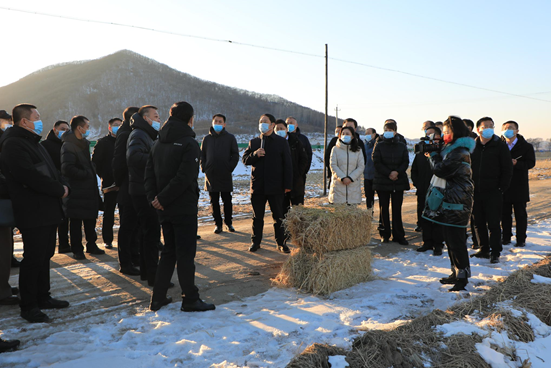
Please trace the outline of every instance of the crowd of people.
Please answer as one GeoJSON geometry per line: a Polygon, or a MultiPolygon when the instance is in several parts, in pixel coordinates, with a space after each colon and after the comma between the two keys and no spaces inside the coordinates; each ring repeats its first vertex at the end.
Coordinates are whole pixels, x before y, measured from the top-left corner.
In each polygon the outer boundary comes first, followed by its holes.
{"type": "MultiPolygon", "coordinates": [[[[215,306],[201,300],[195,281],[195,256],[197,248],[197,215],[200,189],[198,183],[199,169],[205,174],[205,189],[209,194],[216,235],[226,230],[233,233],[232,176],[240,158],[236,137],[226,130],[226,116],[215,114],[208,134],[199,146],[194,129],[194,109],[188,102],[177,102],[170,109],[168,120],[161,124],[158,108],[152,105],[125,108],[122,117],[109,120],[107,135],[98,140],[90,155],[90,120],[80,114],[69,121],[57,121],[42,142],[43,125],[36,105],[18,104],[10,114],[0,110],[0,204],[9,203],[12,216],[6,211],[0,217],[0,305],[20,305],[22,318],[33,323],[51,321],[42,310],[68,308],[70,303],[50,296],[50,260],[55,252],[57,239],[58,253],[71,253],[75,260],[86,260],[86,255],[101,256],[106,252],[97,245],[96,223],[99,210],[103,211],[102,234],[105,249],[113,249],[115,209],[118,205],[120,224],[117,240],[119,271],[125,275],[139,277],[153,288],[149,309],[156,311],[173,301],[168,293],[175,267],[182,292],[182,312],[213,311],[215,306]],[[13,227],[18,228],[22,236],[24,254],[20,265],[18,289],[8,284],[13,256],[13,227]],[[97,184],[98,175],[101,180],[101,194],[97,184]]],[[[411,178],[417,194],[417,231],[421,231],[423,243],[416,251],[441,255],[443,246],[448,248],[452,273],[440,282],[453,285],[451,291],[464,290],[471,273],[467,248],[467,226],[471,223],[473,246],[479,250],[474,255],[498,263],[503,244],[510,244],[512,237],[512,211],[516,220],[516,247],[525,246],[527,221],[526,204],[529,200],[528,172],[535,164],[534,148],[519,134],[519,124],[511,120],[502,125],[502,138],[494,134],[494,121],[487,116],[477,121],[475,134],[473,122],[452,116],[442,123],[427,121],[421,126],[427,142],[436,142],[438,150],[416,153],[411,169],[411,178]]],[[[385,121],[381,135],[373,128],[367,128],[365,138],[359,137],[357,120],[346,118],[324,152],[329,180],[329,203],[359,205],[362,201],[362,172],[367,209],[373,211],[375,192],[379,200],[379,232],[382,243],[395,242],[408,246],[402,220],[403,192],[411,188],[408,177],[409,157],[406,139],[398,132],[398,123],[391,119],[385,121]]],[[[258,121],[259,136],[251,139],[241,158],[243,164],[251,166],[250,194],[253,213],[250,253],[261,249],[266,203],[270,205],[277,248],[281,253],[291,253],[282,221],[291,207],[304,204],[306,178],[312,162],[312,147],[307,137],[301,133],[296,118],[276,119],[272,114],[263,114],[258,121]]],[[[0,340],[0,352],[14,348],[20,342],[0,340]]]]}

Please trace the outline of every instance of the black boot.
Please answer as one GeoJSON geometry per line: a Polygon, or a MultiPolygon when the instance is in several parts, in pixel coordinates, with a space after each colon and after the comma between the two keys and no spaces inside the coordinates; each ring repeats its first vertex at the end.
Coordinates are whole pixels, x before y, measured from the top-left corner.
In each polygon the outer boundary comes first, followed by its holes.
{"type": "Polygon", "coordinates": [[[425,242],[422,246],[416,249],[417,252],[425,252],[429,250],[432,250],[433,248],[433,246],[426,244],[425,242]]]}
{"type": "Polygon", "coordinates": [[[461,278],[463,279],[457,279],[456,283],[454,285],[451,289],[448,290],[451,292],[464,291],[467,289],[465,288],[468,282],[466,278],[461,278]]]}
{"type": "Polygon", "coordinates": [[[447,277],[443,278],[440,279],[440,283],[445,284],[454,284],[457,282],[457,278],[454,272],[447,277]]]}
{"type": "Polygon", "coordinates": [[[20,341],[18,340],[4,340],[0,338],[0,353],[9,351],[14,350],[20,345],[20,341]]]}

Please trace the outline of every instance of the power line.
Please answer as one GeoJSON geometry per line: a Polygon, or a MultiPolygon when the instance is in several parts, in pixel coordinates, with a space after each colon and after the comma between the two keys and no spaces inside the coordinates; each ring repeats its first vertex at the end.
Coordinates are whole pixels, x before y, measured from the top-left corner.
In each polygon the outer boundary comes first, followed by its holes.
{"type": "MultiPolygon", "coordinates": [[[[207,37],[155,29],[148,27],[138,26],[127,24],[67,16],[7,7],[0,6],[0,9],[24,13],[70,20],[107,25],[138,29],[148,31],[160,33],[215,42],[228,43],[243,46],[264,49],[273,51],[282,52],[317,58],[324,58],[324,56],[315,54],[260,45],[245,43],[237,41],[207,37]]],[[[387,68],[355,61],[329,57],[330,60],[350,64],[366,67],[389,72],[403,74],[412,77],[420,78],[439,82],[454,85],[495,93],[538,101],[551,103],[551,100],[542,99],[525,95],[518,94],[491,89],[447,80],[423,75],[404,71],[396,69],[387,68]]]]}

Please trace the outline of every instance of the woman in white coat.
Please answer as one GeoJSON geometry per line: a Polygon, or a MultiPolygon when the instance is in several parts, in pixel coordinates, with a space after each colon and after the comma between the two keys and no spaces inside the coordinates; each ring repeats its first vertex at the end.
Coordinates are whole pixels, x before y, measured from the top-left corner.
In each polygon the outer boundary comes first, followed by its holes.
{"type": "Polygon", "coordinates": [[[365,165],[363,154],[359,146],[352,127],[343,127],[339,135],[336,145],[332,150],[330,157],[330,165],[332,177],[329,195],[329,202],[332,204],[360,204],[362,200],[361,179],[365,165]]]}

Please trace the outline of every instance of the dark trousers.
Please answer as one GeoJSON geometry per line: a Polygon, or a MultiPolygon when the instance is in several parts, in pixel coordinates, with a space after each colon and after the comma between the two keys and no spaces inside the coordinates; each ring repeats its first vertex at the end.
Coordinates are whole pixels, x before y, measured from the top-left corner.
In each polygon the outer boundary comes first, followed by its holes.
{"type": "Polygon", "coordinates": [[[253,244],[260,245],[263,235],[264,219],[266,204],[268,202],[272,213],[272,217],[274,221],[273,227],[274,227],[275,238],[278,246],[284,245],[285,241],[284,230],[282,226],[283,212],[283,204],[284,194],[268,195],[257,193],[253,193],[251,196],[251,201],[253,209],[253,217],[252,234],[251,239],[253,244]]]}
{"type": "Polygon", "coordinates": [[[424,210],[426,198],[426,192],[422,192],[419,190],[417,190],[417,225],[422,226],[422,214],[424,210]]]}
{"type": "Polygon", "coordinates": [[[502,206],[503,205],[501,192],[497,189],[493,191],[478,194],[475,190],[473,211],[475,222],[475,230],[478,242],[482,251],[490,252],[494,255],[499,256],[502,250],[501,230],[502,206]]]}
{"type": "Polygon", "coordinates": [[[215,221],[217,227],[222,227],[222,219],[220,205],[220,197],[221,195],[224,207],[224,223],[229,226],[232,225],[232,214],[233,210],[232,205],[232,199],[231,192],[209,192],[211,206],[212,208],[212,215],[215,221]]]}
{"type": "Polygon", "coordinates": [[[102,228],[102,236],[104,244],[112,244],[114,237],[113,231],[114,221],[114,214],[117,202],[118,191],[112,191],[104,194],[104,208],[102,228]]]}
{"type": "Polygon", "coordinates": [[[373,207],[374,202],[374,198],[375,192],[372,187],[373,185],[373,180],[365,179],[364,180],[364,188],[366,200],[366,207],[369,209],[373,207]]]}
{"type": "Polygon", "coordinates": [[[118,196],[119,208],[120,227],[118,233],[118,251],[119,263],[121,267],[128,267],[139,264],[139,244],[138,219],[136,210],[134,208],[131,197],[128,193],[128,183],[127,181],[120,187],[118,196]]]}
{"type": "Polygon", "coordinates": [[[20,306],[22,310],[29,310],[38,306],[39,302],[49,299],[50,295],[50,259],[55,254],[56,240],[56,233],[57,225],[51,225],[47,226],[24,229],[20,229],[22,235],[24,252],[19,272],[20,306]]]}
{"type": "Polygon", "coordinates": [[[12,247],[13,232],[11,227],[0,227],[0,300],[7,298],[12,296],[11,287],[9,283],[12,256],[13,252],[12,247]]]}
{"type": "Polygon", "coordinates": [[[68,218],[64,218],[62,222],[59,225],[57,229],[58,237],[58,244],[59,242],[58,248],[61,249],[66,250],[71,248],[69,242],[69,220],[68,218]]]}
{"type": "Polygon", "coordinates": [[[86,241],[86,246],[87,250],[95,249],[98,246],[96,245],[97,235],[95,229],[96,223],[96,219],[79,219],[71,218],[69,221],[71,245],[71,249],[73,253],[82,253],[84,249],[82,242],[82,225],[84,225],[84,230],[86,241]]]}
{"type": "Polygon", "coordinates": [[[131,196],[138,218],[140,238],[140,270],[142,279],[147,279],[149,285],[153,286],[155,281],[159,257],[159,246],[161,231],[158,216],[155,209],[151,206],[145,195],[141,196],[131,196]]]}
{"type": "Polygon", "coordinates": [[[377,191],[379,199],[381,214],[384,230],[379,231],[382,238],[389,239],[392,233],[393,241],[399,241],[405,238],[405,232],[403,227],[402,216],[403,191],[377,191]],[[390,215],[389,211],[390,201],[392,201],[392,232],[391,230],[390,215]]]}
{"type": "Polygon", "coordinates": [[[166,296],[170,281],[176,264],[179,283],[182,291],[182,297],[186,303],[192,303],[199,299],[199,293],[194,281],[195,277],[195,268],[194,259],[196,254],[197,244],[197,215],[186,215],[179,218],[178,223],[168,222],[163,222],[162,227],[165,244],[160,259],[155,282],[152,299],[155,300],[163,300],[166,296]]]}
{"type": "Polygon", "coordinates": [[[466,235],[465,228],[449,226],[442,226],[444,238],[448,249],[448,253],[450,260],[452,272],[454,274],[459,278],[466,278],[470,277],[470,265],[468,252],[466,244],[466,235]]]}
{"type": "Polygon", "coordinates": [[[476,249],[477,248],[479,247],[478,242],[478,238],[477,240],[475,225],[474,215],[475,214],[471,213],[470,221],[471,233],[472,243],[472,247],[476,249]]]}
{"type": "Polygon", "coordinates": [[[283,205],[282,203],[283,214],[282,218],[285,218],[286,215],[292,206],[296,206],[301,204],[303,205],[304,203],[303,198],[304,200],[304,196],[302,196],[302,202],[300,196],[298,197],[296,196],[292,197],[290,191],[289,193],[285,193],[283,197],[283,205]]]}
{"type": "Polygon", "coordinates": [[[502,234],[503,239],[510,240],[512,236],[512,212],[514,207],[514,212],[516,224],[516,238],[517,242],[525,242],[526,238],[527,224],[527,219],[526,202],[504,202],[503,205],[502,223],[503,235],[502,234]]]}
{"type": "Polygon", "coordinates": [[[443,230],[443,226],[434,222],[425,219],[421,217],[420,220],[420,224],[422,228],[422,235],[423,245],[426,245],[432,248],[442,248],[443,246],[444,237],[443,230]]]}

